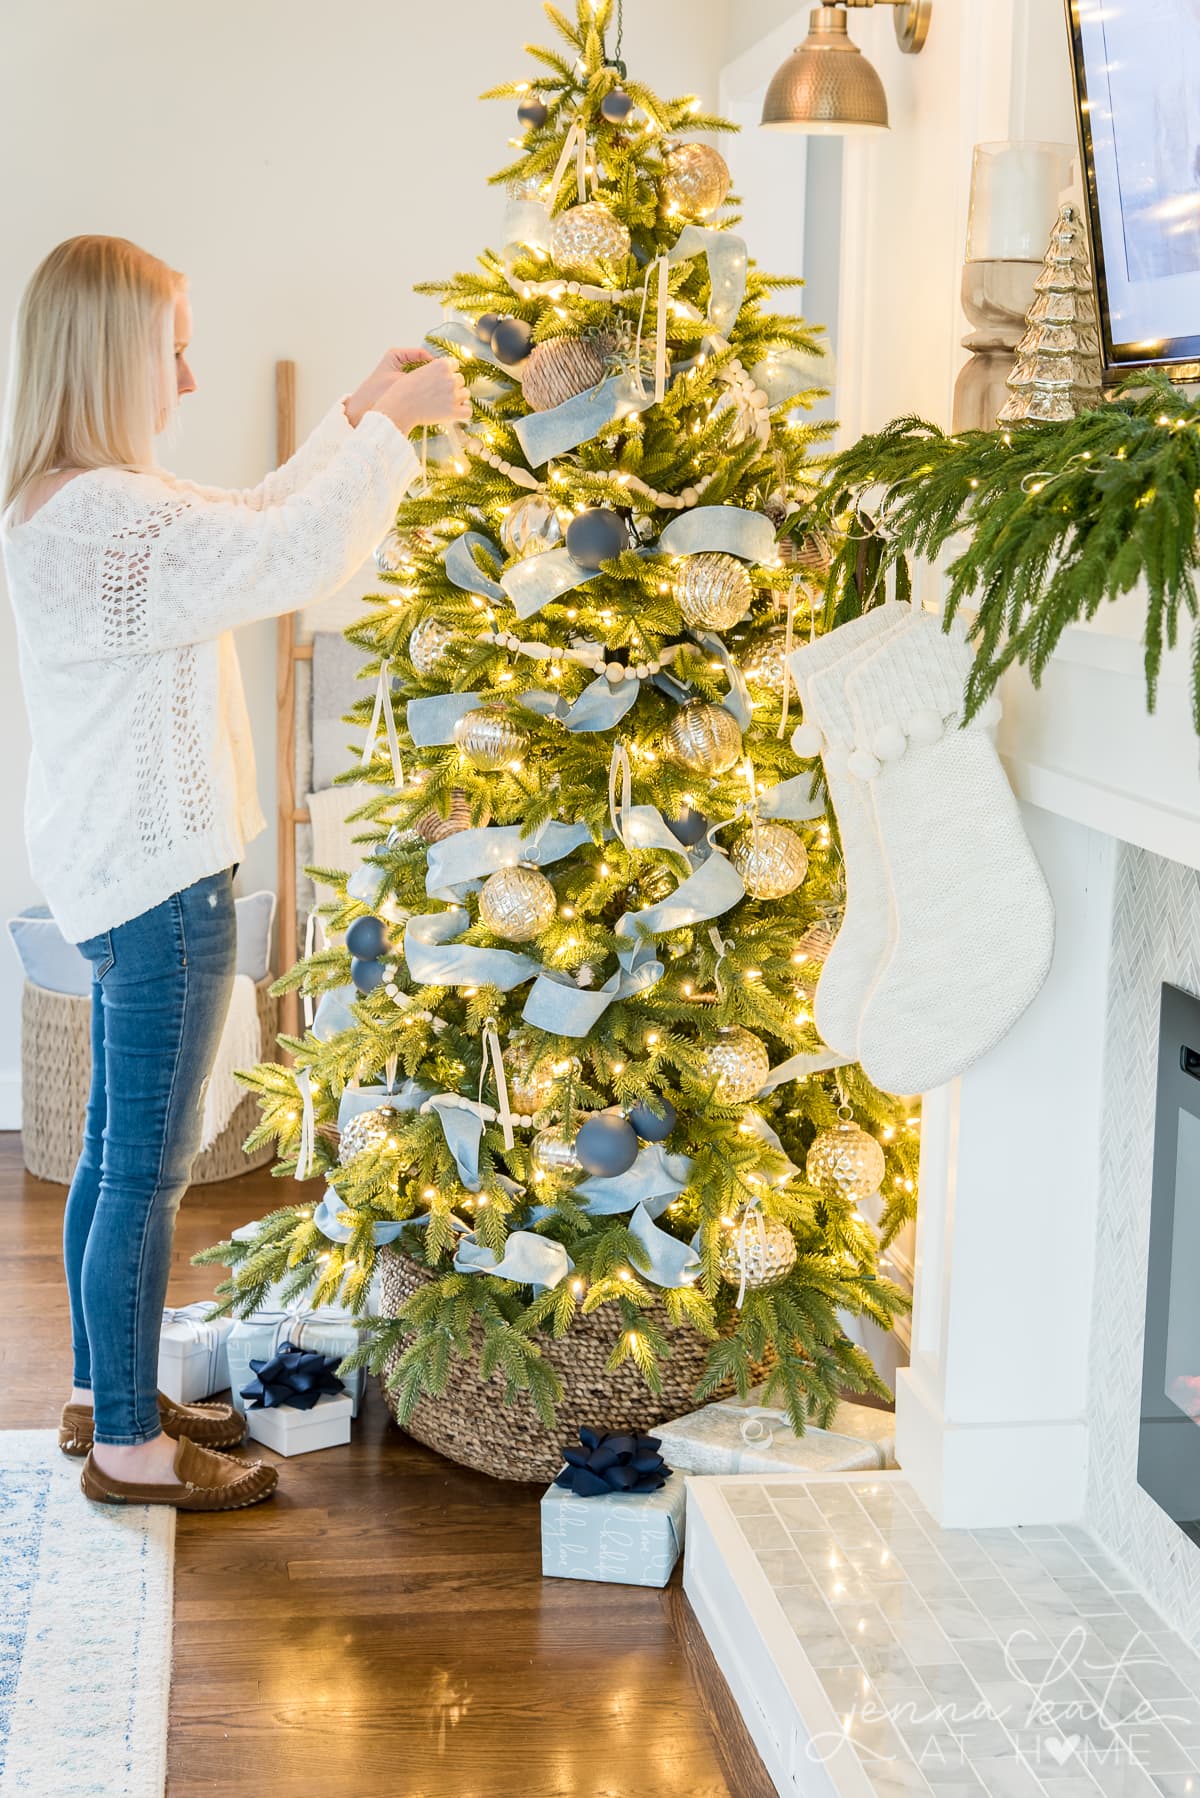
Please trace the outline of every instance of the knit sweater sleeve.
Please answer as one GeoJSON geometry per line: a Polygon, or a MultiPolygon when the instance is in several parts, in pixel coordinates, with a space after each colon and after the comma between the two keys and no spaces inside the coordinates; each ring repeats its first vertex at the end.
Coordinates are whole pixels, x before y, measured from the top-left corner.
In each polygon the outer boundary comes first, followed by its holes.
{"type": "Polygon", "coordinates": [[[346,416],[343,400],[338,400],[286,463],[269,473],[254,487],[242,489],[228,489],[172,478],[175,487],[206,500],[260,510],[278,504],[302,488],[331,461],[337,453],[353,436],[353,429],[346,416]]]}
{"type": "Polygon", "coordinates": [[[385,415],[370,412],[317,473],[279,503],[260,508],[207,499],[168,478],[140,475],[116,476],[108,494],[108,528],[80,538],[86,519],[72,518],[69,528],[75,553],[96,557],[100,605],[72,582],[76,604],[54,608],[61,616],[45,623],[56,630],[62,659],[112,658],[206,641],[244,624],[319,602],[337,590],[361,564],[392,521],[397,502],[417,471],[417,458],[407,439],[385,415]]]}

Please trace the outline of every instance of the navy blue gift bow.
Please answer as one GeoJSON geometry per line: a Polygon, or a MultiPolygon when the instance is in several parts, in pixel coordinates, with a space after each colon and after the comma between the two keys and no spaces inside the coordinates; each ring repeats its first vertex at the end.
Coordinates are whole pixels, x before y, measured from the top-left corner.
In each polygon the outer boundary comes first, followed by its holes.
{"type": "Polygon", "coordinates": [[[250,1367],[256,1378],[240,1390],[250,1409],[289,1407],[307,1411],[315,1407],[322,1396],[339,1396],[345,1390],[344,1384],[336,1375],[337,1357],[294,1347],[290,1341],[285,1341],[274,1355],[267,1359],[251,1360],[250,1367]]]}
{"type": "Polygon", "coordinates": [[[580,1426],[580,1446],[566,1445],[562,1451],[566,1464],[553,1483],[583,1498],[605,1496],[613,1493],[642,1494],[660,1490],[673,1472],[659,1453],[660,1439],[649,1436],[602,1432],[587,1426],[580,1426]]]}

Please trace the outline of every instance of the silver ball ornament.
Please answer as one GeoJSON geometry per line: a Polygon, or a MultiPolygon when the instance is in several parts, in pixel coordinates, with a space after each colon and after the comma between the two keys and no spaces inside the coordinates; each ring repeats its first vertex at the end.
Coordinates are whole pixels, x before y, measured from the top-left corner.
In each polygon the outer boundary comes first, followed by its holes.
{"type": "Polygon", "coordinates": [[[791,1230],[780,1220],[759,1214],[740,1218],[722,1228],[717,1264],[722,1279],[731,1286],[740,1287],[744,1278],[747,1290],[763,1290],[777,1285],[787,1278],[797,1262],[797,1246],[791,1230]]]}
{"type": "Polygon", "coordinates": [[[381,573],[396,573],[410,564],[411,558],[407,538],[398,528],[392,526],[374,550],[374,558],[377,570],[381,573]]]}
{"type": "Polygon", "coordinates": [[[519,103],[517,110],[518,122],[527,129],[538,129],[545,125],[548,117],[548,107],[538,95],[532,95],[519,103]]]}
{"type": "Polygon", "coordinates": [[[504,1053],[505,1070],[511,1110],[525,1116],[535,1116],[549,1107],[555,1094],[556,1080],[550,1061],[546,1058],[537,1063],[528,1045],[519,1041],[510,1044],[504,1053]]]}
{"type": "Polygon", "coordinates": [[[497,707],[481,707],[473,709],[462,716],[454,725],[454,741],[459,750],[474,767],[481,771],[495,770],[511,762],[522,754],[528,743],[527,734],[511,721],[503,710],[497,707]]]}
{"type": "Polygon", "coordinates": [[[585,269],[597,263],[623,260],[630,253],[631,239],[627,228],[602,202],[591,201],[566,209],[554,219],[551,232],[551,255],[558,267],[585,269]]]}
{"type": "Polygon", "coordinates": [[[555,1126],[541,1130],[534,1138],[531,1149],[532,1177],[534,1181],[550,1184],[571,1180],[582,1171],[575,1149],[574,1136],[567,1136],[561,1127],[555,1126]]]}
{"type": "Polygon", "coordinates": [[[749,895],[758,900],[778,899],[796,890],[804,881],[808,868],[807,850],[801,838],[785,824],[762,822],[742,836],[733,847],[730,858],[749,895]]]}
{"type": "Polygon", "coordinates": [[[556,894],[551,882],[538,869],[519,867],[501,868],[487,878],[479,893],[479,920],[496,935],[515,942],[530,942],[545,930],[556,913],[556,894]]]}
{"type": "Polygon", "coordinates": [[[673,718],[667,734],[670,753],[677,762],[693,772],[719,776],[734,767],[742,753],[742,735],[736,720],[725,708],[702,701],[691,701],[681,707],[673,718]]]}
{"type": "Polygon", "coordinates": [[[539,554],[560,544],[571,515],[542,494],[532,494],[527,498],[514,502],[507,510],[500,531],[502,544],[509,555],[523,557],[539,554]]]}
{"type": "Polygon", "coordinates": [[[686,556],[674,577],[674,594],[684,620],[690,625],[719,630],[728,628],[740,621],[750,609],[754,593],[753,585],[742,562],[725,552],[709,551],[686,556]]]}
{"type": "Polygon", "coordinates": [[[344,1166],[364,1151],[383,1147],[396,1129],[399,1119],[399,1112],[389,1105],[362,1111],[349,1120],[340,1133],[338,1152],[339,1163],[344,1166]]]}
{"type": "Polygon", "coordinates": [[[809,1184],[831,1195],[854,1201],[868,1198],[878,1192],[885,1175],[886,1164],[884,1152],[878,1140],[851,1120],[843,1118],[834,1126],[819,1133],[810,1146],[806,1159],[806,1177],[809,1184]]]}
{"type": "Polygon", "coordinates": [[[706,144],[691,142],[674,146],[667,152],[664,187],[667,198],[686,214],[699,217],[708,216],[723,204],[729,192],[732,178],[726,161],[718,151],[706,144]]]}
{"type": "Polygon", "coordinates": [[[633,99],[624,89],[618,86],[610,90],[601,100],[600,113],[607,123],[622,124],[627,120],[634,107],[633,99]]]}
{"type": "Polygon", "coordinates": [[[785,626],[779,625],[770,628],[749,645],[742,670],[747,682],[777,695],[782,695],[788,675],[786,657],[787,631],[785,626]]]}
{"type": "Polygon", "coordinates": [[[415,672],[420,676],[427,677],[435,672],[448,646],[456,640],[456,632],[435,615],[431,613],[422,618],[414,628],[409,638],[408,653],[415,672]]]}
{"type": "Polygon", "coordinates": [[[715,1098],[719,1103],[732,1104],[744,1102],[756,1096],[760,1092],[770,1073],[770,1062],[766,1048],[758,1038],[741,1026],[726,1026],[718,1029],[715,1040],[706,1046],[701,1057],[702,1078],[716,1082],[715,1098]]]}

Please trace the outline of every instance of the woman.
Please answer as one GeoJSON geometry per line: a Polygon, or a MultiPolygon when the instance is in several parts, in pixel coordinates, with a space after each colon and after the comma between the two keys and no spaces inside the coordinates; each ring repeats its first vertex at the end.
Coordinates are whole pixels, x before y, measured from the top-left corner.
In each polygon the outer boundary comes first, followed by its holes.
{"type": "Polygon", "coordinates": [[[155,467],[152,441],[195,385],[186,357],[192,322],[184,278],[127,240],[92,235],[60,244],[33,275],[20,309],[6,457],[3,546],[33,745],[25,816],[31,866],[55,918],[93,965],[93,1072],[84,1143],[66,1206],[64,1249],[72,1323],[74,1383],[59,1438],[66,1452],[86,1455],[81,1484],[89,1498],[207,1510],[236,1509],[271,1495],[275,1470],[215,1451],[241,1440],[241,1419],[228,1406],[178,1407],[156,1393],[158,1341],[176,1215],[199,1144],[203,1092],[220,1038],[236,965],[232,876],[247,840],[263,828],[232,628],[318,601],[345,582],[385,531],[418,465],[406,432],[470,416],[458,370],[415,349],[392,350],[350,398],[335,406],[288,464],[246,493],[200,488],[155,467]]]}

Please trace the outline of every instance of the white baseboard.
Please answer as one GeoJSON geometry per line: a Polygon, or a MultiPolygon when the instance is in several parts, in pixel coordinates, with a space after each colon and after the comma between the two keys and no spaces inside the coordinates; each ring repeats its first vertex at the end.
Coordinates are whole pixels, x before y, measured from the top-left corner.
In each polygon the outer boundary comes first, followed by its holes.
{"type": "Polygon", "coordinates": [[[21,1101],[21,1075],[19,1067],[7,1070],[0,1070],[0,1131],[20,1131],[22,1122],[21,1101]]]}

